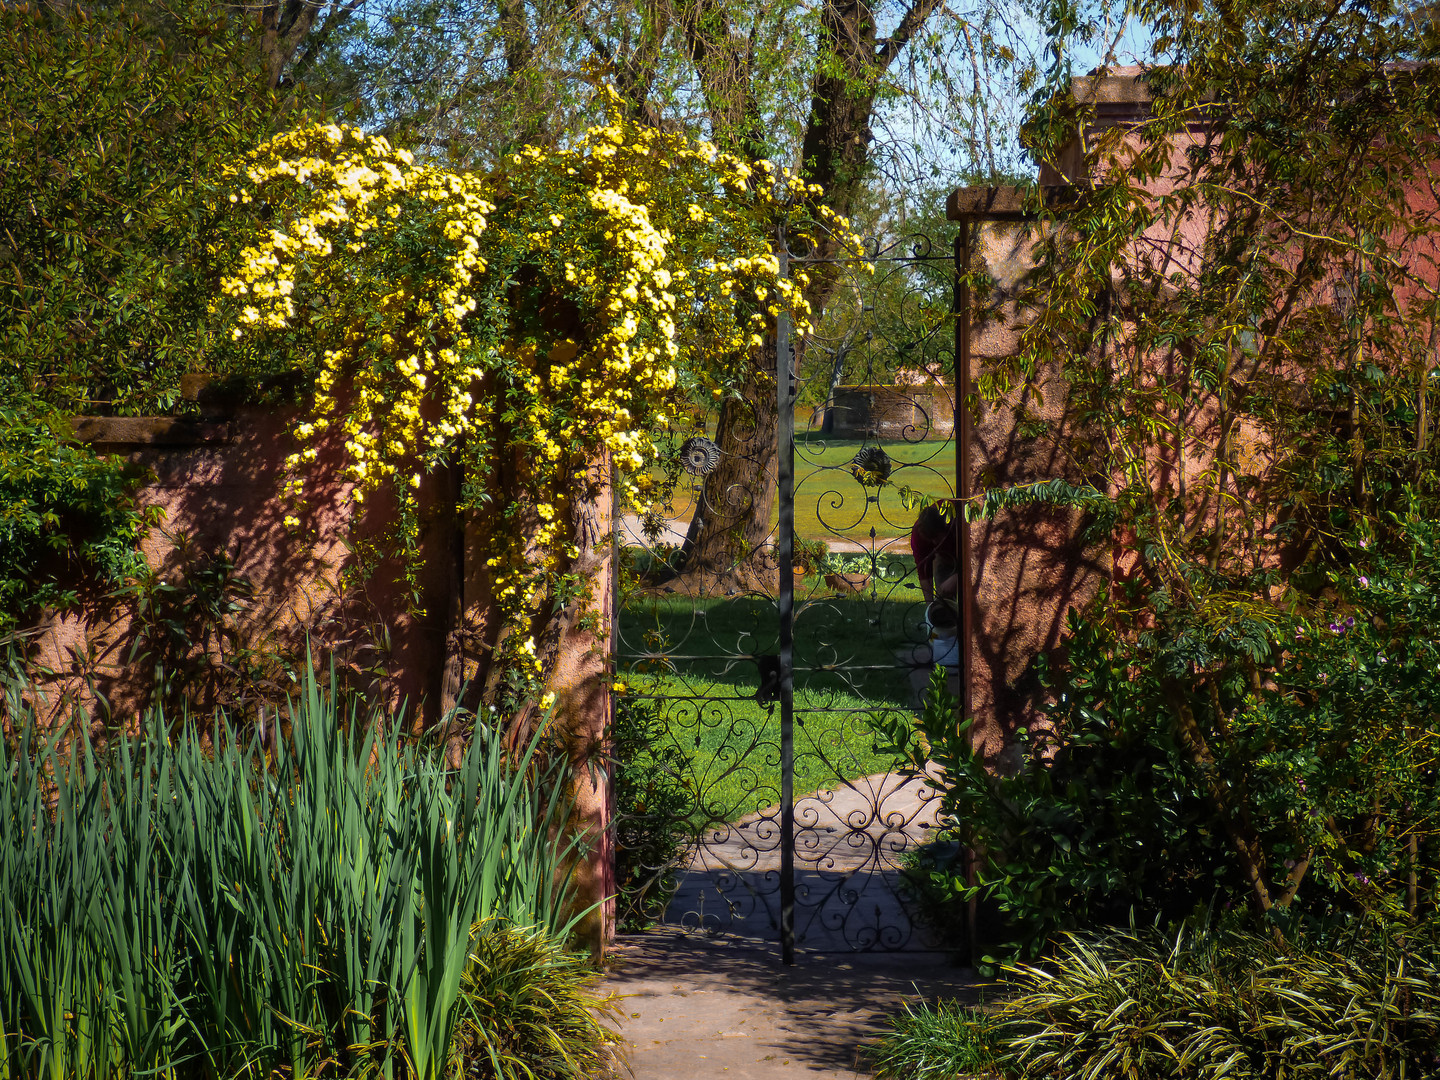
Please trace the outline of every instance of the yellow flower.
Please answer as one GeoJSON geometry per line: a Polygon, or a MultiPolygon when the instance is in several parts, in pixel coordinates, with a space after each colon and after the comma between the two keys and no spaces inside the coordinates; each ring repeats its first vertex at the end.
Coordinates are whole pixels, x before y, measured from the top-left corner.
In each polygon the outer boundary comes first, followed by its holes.
{"type": "MultiPolygon", "coordinates": [[[[356,504],[388,481],[411,507],[423,473],[446,459],[461,435],[485,431],[505,412],[515,416],[528,449],[529,497],[539,523],[526,543],[499,538],[485,556],[504,617],[521,627],[537,617],[545,574],[562,573],[572,542],[561,496],[587,480],[586,462],[608,449],[619,498],[637,498],[656,452],[650,432],[671,422],[666,396],[677,383],[680,357],[698,371],[764,339],[765,317],[732,299],[753,293],[772,317],[789,308],[803,334],[807,307],[780,271],[769,242],[774,200],[768,183],[755,196],[738,194],[755,174],[775,176],[773,167],[719,154],[714,146],[616,120],[591,129],[576,147],[547,152],[529,146],[507,157],[501,184],[550,227],[532,232],[493,196],[493,179],[415,163],[412,155],[343,125],[314,126],[276,136],[236,171],[249,181],[231,200],[293,207],[259,244],[240,250],[235,272],[220,283],[236,314],[232,337],[288,327],[302,310],[320,355],[312,416],[295,430],[301,447],[287,458],[286,496],[301,498],[300,471],[316,460],[326,432],[340,432],[356,504]],[[516,322],[489,275],[492,236],[497,244],[528,243],[559,301],[574,304],[587,331],[582,343],[545,341],[546,328],[516,322]],[[401,217],[443,242],[396,267],[390,262],[401,217]]],[[[532,638],[512,652],[512,663],[528,678],[543,674],[532,638]]],[[[476,499],[497,497],[483,468],[473,472],[476,499]]],[[[781,171],[780,181],[799,193],[804,183],[781,171]]]]}

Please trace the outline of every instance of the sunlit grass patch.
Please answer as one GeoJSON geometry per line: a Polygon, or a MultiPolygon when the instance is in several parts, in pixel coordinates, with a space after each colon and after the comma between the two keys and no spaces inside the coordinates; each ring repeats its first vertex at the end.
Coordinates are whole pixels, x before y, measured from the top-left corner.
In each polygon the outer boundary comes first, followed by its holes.
{"type": "MultiPolygon", "coordinates": [[[[690,759],[688,778],[697,797],[696,821],[729,822],[779,802],[780,789],[780,718],[778,701],[758,701],[764,657],[778,657],[778,620],[774,601],[762,597],[694,598],[675,595],[637,599],[622,612],[621,680],[629,693],[660,699],[668,740],[690,759]]],[[[876,750],[870,717],[879,712],[912,711],[913,702],[907,654],[919,640],[920,595],[897,577],[870,593],[843,595],[826,592],[818,579],[809,579],[798,593],[794,643],[795,793],[803,794],[863,776],[889,771],[895,762],[876,750]]]]}
{"type": "MultiPolygon", "coordinates": [[[[629,691],[663,698],[667,739],[690,759],[686,777],[695,793],[697,810],[691,822],[698,825],[732,822],[780,802],[780,711],[778,703],[763,705],[753,699],[757,683],[708,681],[702,688],[673,676],[638,676],[627,683],[629,691]]],[[[838,781],[886,772],[895,764],[890,756],[877,753],[867,715],[879,709],[895,709],[892,703],[877,703],[835,690],[800,688],[796,692],[794,792],[798,795],[836,786],[838,781]]]]}

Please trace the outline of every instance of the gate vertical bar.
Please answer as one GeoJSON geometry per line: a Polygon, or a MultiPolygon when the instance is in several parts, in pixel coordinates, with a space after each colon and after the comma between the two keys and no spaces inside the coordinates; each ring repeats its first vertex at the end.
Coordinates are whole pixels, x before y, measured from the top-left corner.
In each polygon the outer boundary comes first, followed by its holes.
{"type": "MultiPolygon", "coordinates": [[[[793,652],[794,610],[793,551],[794,535],[794,413],[795,379],[790,318],[782,307],[776,326],[777,464],[777,492],[779,517],[776,542],[779,578],[778,591],[781,732],[780,736],[781,780],[780,800],[781,806],[780,924],[782,964],[795,964],[794,948],[795,884],[794,878],[793,705],[793,652]]],[[[788,278],[788,249],[783,224],[777,228],[777,252],[780,278],[788,278]]]]}

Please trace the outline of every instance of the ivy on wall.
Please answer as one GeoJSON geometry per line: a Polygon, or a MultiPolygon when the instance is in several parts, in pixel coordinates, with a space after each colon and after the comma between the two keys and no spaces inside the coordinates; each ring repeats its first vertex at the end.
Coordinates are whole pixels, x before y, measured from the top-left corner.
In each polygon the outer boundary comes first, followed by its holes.
{"type": "Polygon", "coordinates": [[[0,639],[22,626],[22,619],[44,606],[66,607],[76,603],[84,582],[115,588],[145,567],[137,546],[149,522],[131,498],[133,483],[120,460],[96,458],[87,448],[72,445],[64,418],[28,403],[0,403],[0,639]]]}

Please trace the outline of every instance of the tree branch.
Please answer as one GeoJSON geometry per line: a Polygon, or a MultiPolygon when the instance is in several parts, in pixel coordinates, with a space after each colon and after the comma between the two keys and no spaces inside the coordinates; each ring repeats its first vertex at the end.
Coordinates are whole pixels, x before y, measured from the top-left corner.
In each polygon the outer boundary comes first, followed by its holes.
{"type": "Polygon", "coordinates": [[[875,63],[878,69],[885,70],[940,4],[941,0],[915,0],[900,21],[895,30],[888,38],[878,44],[875,55],[875,63]]]}
{"type": "Polygon", "coordinates": [[[307,44],[304,54],[293,64],[292,77],[297,81],[302,80],[314,64],[333,35],[346,24],[357,9],[363,4],[365,0],[348,0],[344,4],[332,9],[314,38],[307,44]]]}

